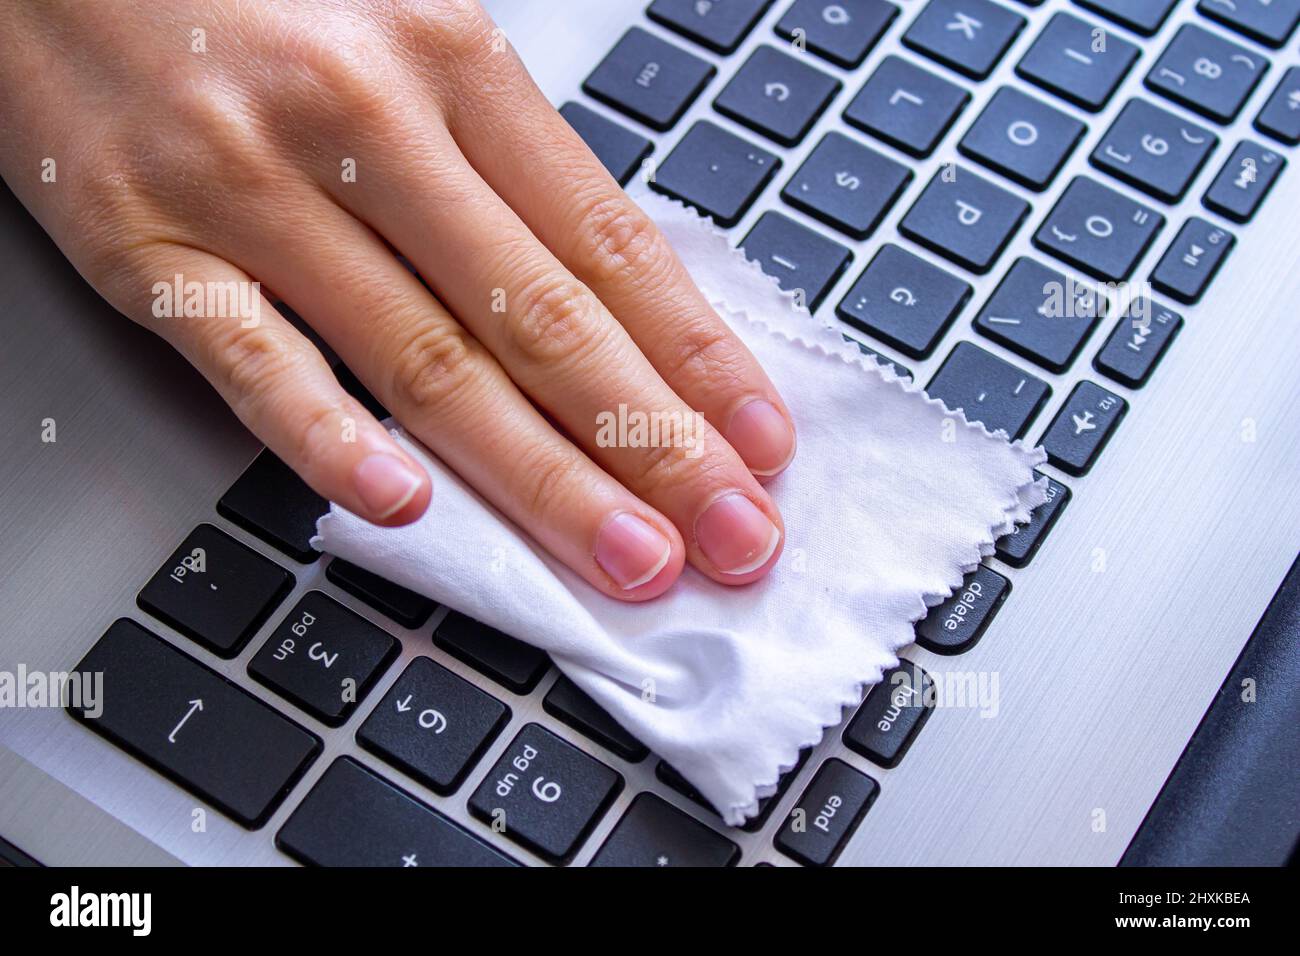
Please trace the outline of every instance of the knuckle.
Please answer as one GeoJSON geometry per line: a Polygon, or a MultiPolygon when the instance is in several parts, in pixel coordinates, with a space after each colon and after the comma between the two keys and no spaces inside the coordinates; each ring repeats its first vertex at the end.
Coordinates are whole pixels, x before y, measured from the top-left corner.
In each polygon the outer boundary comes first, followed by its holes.
{"type": "Polygon", "coordinates": [[[573,279],[547,277],[528,284],[518,295],[519,304],[509,325],[509,335],[513,347],[532,363],[554,364],[588,355],[598,348],[603,337],[600,320],[589,291],[573,279]]]}
{"type": "Polygon", "coordinates": [[[682,489],[698,480],[712,468],[707,456],[701,459],[690,459],[685,448],[666,443],[643,449],[637,463],[633,486],[642,496],[660,496],[668,493],[679,494],[682,489]]]}
{"type": "Polygon", "coordinates": [[[492,31],[489,23],[480,14],[476,4],[442,1],[427,6],[422,14],[421,33],[428,37],[440,56],[471,63],[483,55],[490,45],[492,31]]]}
{"type": "Polygon", "coordinates": [[[81,254],[73,256],[87,282],[118,310],[135,321],[148,325],[154,282],[170,280],[171,274],[161,265],[160,257],[155,254],[153,241],[140,239],[119,227],[103,230],[93,229],[94,238],[84,238],[76,242],[81,254]]]}
{"type": "Polygon", "coordinates": [[[335,447],[342,439],[341,419],[347,413],[342,409],[327,405],[321,405],[313,408],[295,423],[293,457],[290,463],[293,467],[311,469],[327,457],[331,447],[335,447]]]}
{"type": "Polygon", "coordinates": [[[586,248],[579,249],[579,260],[585,263],[595,282],[606,282],[631,279],[642,285],[653,287],[663,281],[673,264],[673,253],[659,229],[645,213],[621,196],[598,198],[584,209],[583,221],[587,226],[580,240],[586,248]]]}
{"type": "Polygon", "coordinates": [[[698,382],[711,382],[717,384],[736,378],[741,363],[729,332],[717,322],[697,322],[686,325],[678,331],[670,349],[668,376],[671,380],[685,379],[698,382]]]}
{"type": "Polygon", "coordinates": [[[573,485],[581,481],[582,466],[576,456],[545,450],[535,455],[522,458],[520,463],[521,471],[519,494],[527,514],[544,524],[553,516],[563,513],[573,485]]]}
{"type": "Polygon", "coordinates": [[[127,314],[136,317],[153,280],[145,278],[157,272],[160,231],[156,214],[137,182],[134,171],[126,164],[105,158],[88,169],[74,188],[72,203],[77,213],[77,229],[68,235],[66,249],[88,282],[117,307],[127,314]]]}
{"type": "Polygon", "coordinates": [[[405,85],[399,76],[400,66],[384,42],[368,29],[322,29],[299,30],[285,37],[281,54],[290,68],[277,74],[276,87],[267,98],[278,106],[279,115],[289,130],[299,130],[305,117],[312,117],[311,122],[337,129],[340,135],[345,129],[387,127],[400,112],[393,107],[405,85]]]}
{"type": "Polygon", "coordinates": [[[419,331],[399,350],[397,359],[392,363],[391,391],[398,406],[440,413],[445,411],[458,396],[463,397],[478,373],[477,355],[471,342],[461,330],[452,328],[424,328],[419,331]]]}
{"type": "Polygon", "coordinates": [[[271,388],[280,366],[281,355],[278,343],[272,335],[259,328],[250,330],[230,337],[218,346],[221,350],[222,356],[218,366],[223,385],[240,400],[263,395],[271,388]]]}

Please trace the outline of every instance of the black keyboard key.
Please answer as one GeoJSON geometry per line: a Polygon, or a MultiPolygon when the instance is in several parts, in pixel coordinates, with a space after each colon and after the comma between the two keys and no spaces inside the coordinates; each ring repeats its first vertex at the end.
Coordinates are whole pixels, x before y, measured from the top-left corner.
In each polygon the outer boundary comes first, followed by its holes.
{"type": "Polygon", "coordinates": [[[1250,141],[1242,141],[1235,149],[1203,197],[1203,204],[1209,209],[1233,221],[1240,223],[1248,222],[1255,214],[1287,162],[1280,154],[1250,141]]]}
{"type": "Polygon", "coordinates": [[[1184,320],[1180,315],[1162,306],[1157,306],[1144,298],[1134,302],[1119,322],[1094,361],[1094,366],[1110,378],[1131,388],[1140,388],[1147,380],[1181,327],[1184,320]]]}
{"type": "Polygon", "coordinates": [[[316,532],[316,521],[329,510],[328,502],[313,491],[284,463],[269,450],[263,450],[218,502],[217,510],[222,516],[301,563],[313,563],[321,556],[309,543],[316,532]]]}
{"type": "Polygon", "coordinates": [[[845,745],[880,766],[891,768],[899,763],[933,709],[933,681],[925,671],[908,661],[901,659],[895,667],[884,672],[880,682],[872,688],[843,733],[842,738],[845,745]]]}
{"type": "Polygon", "coordinates": [[[997,539],[994,552],[998,558],[1013,567],[1021,568],[1027,565],[1048,534],[1071,497],[1069,489],[1054,479],[1049,478],[1045,501],[1031,512],[1030,521],[1023,525],[1017,526],[1016,530],[997,539]]]}
{"type": "Polygon", "coordinates": [[[294,575],[209,524],[199,525],[141,590],[136,601],[142,609],[222,657],[233,658],[293,587],[294,575]]]}
{"type": "Polygon", "coordinates": [[[796,0],[776,24],[777,34],[846,69],[857,68],[900,12],[896,6],[883,0],[796,0]]]}
{"type": "MultiPolygon", "coordinates": [[[[796,765],[781,776],[777,783],[777,789],[774,794],[759,801],[757,814],[746,822],[740,829],[745,832],[755,832],[761,829],[766,822],[776,804],[782,797],[802,768],[811,752],[811,747],[801,750],[796,765]]],[[[656,766],[656,775],[660,781],[698,805],[716,813],[716,811],[706,798],[697,790],[674,768],[661,759],[656,766]]]]}
{"type": "Polygon", "coordinates": [[[448,795],[455,791],[508,721],[511,709],[490,695],[427,657],[415,658],[357,731],[358,744],[438,794],[448,795]]]}
{"type": "Polygon", "coordinates": [[[1069,474],[1080,476],[1090,469],[1127,410],[1127,404],[1124,399],[1087,380],[1078,383],[1053,421],[1040,439],[1052,464],[1069,474]]]}
{"type": "Polygon", "coordinates": [[[894,244],[884,244],[836,309],[839,318],[915,358],[928,356],[972,294],[972,286],[894,244]]]}
{"type": "Polygon", "coordinates": [[[614,122],[576,102],[567,102],[561,106],[559,112],[621,186],[626,186],[633,176],[653,150],[653,145],[650,140],[614,122]]]}
{"type": "Polygon", "coordinates": [[[1235,238],[1226,230],[1198,217],[1190,217],[1151,273],[1151,281],[1155,288],[1182,303],[1193,304],[1200,299],[1235,243],[1235,238]]]}
{"type": "Polygon", "coordinates": [[[462,867],[507,866],[518,865],[441,814],[350,758],[343,756],[334,762],[276,835],[277,847],[303,863],[317,866],[360,867],[462,867]]]}
{"type": "Polygon", "coordinates": [[[1028,188],[1040,191],[1049,185],[1086,131],[1084,124],[1060,111],[1011,87],[1000,88],[961,140],[958,147],[961,152],[1028,188]]]}
{"type": "Polygon", "coordinates": [[[467,803],[471,813],[511,839],[552,862],[567,861],[623,787],[621,775],[534,722],[520,731],[467,803]]]}
{"type": "Polygon", "coordinates": [[[862,89],[850,103],[844,114],[845,121],[918,158],[930,155],[972,97],[968,91],[921,68],[898,56],[890,55],[883,59],[862,89]]]}
{"type": "Polygon", "coordinates": [[[802,304],[811,312],[815,311],[852,260],[852,254],[848,249],[779,213],[765,211],[739,245],[748,258],[757,261],[765,272],[775,277],[783,290],[794,291],[802,304]]]}
{"type": "Polygon", "coordinates": [[[1006,578],[984,565],[979,565],[948,599],[930,609],[925,618],[916,624],[917,643],[934,653],[946,655],[960,654],[970,649],[980,638],[1010,592],[1011,584],[1006,578]]]}
{"type": "Polygon", "coordinates": [[[782,198],[788,203],[856,239],[863,239],[870,235],[910,182],[912,174],[908,168],[838,132],[829,132],[818,144],[782,191],[782,198]]]}
{"type": "Polygon", "coordinates": [[[987,273],[1031,210],[1029,204],[1008,191],[977,175],[955,165],[943,165],[898,225],[902,234],[974,273],[987,273]]]}
{"type": "Polygon", "coordinates": [[[584,82],[583,89],[587,94],[656,130],[665,131],[673,126],[716,73],[716,68],[706,61],[638,27],[630,28],[584,82]]]}
{"type": "Polygon", "coordinates": [[[903,34],[902,42],[907,46],[973,79],[983,79],[989,75],[1026,24],[1025,18],[989,0],[931,0],[903,34]]]}
{"type": "Polygon", "coordinates": [[[343,590],[364,602],[406,628],[418,628],[426,622],[437,606],[432,600],[393,583],[367,570],[335,557],[326,566],[326,577],[343,590]]]}
{"type": "Polygon", "coordinates": [[[543,700],[544,709],[550,714],[617,755],[630,762],[639,762],[649,754],[649,750],[616,721],[588,695],[566,676],[560,675],[543,700]]]}
{"type": "Polygon", "coordinates": [[[855,770],[841,760],[831,758],[823,764],[800,798],[775,839],[775,846],[782,853],[808,866],[828,866],[834,862],[878,794],[879,786],[873,779],[855,770]]]}
{"type": "Polygon", "coordinates": [[[1265,58],[1193,24],[1183,24],[1146,77],[1145,85],[1175,102],[1220,123],[1232,122],[1269,67],[1265,58]]]}
{"type": "Polygon", "coordinates": [[[758,46],[714,100],[714,109],[783,145],[793,146],[802,139],[842,86],[839,81],[791,55],[766,46],[758,46]]]}
{"type": "Polygon", "coordinates": [[[549,669],[550,659],[544,652],[536,648],[455,611],[450,611],[434,630],[433,639],[435,644],[470,666],[516,693],[525,694],[533,689],[549,669]]]}
{"type": "Polygon", "coordinates": [[[773,0],[657,0],[653,0],[646,12],[650,19],[718,53],[732,54],[770,5],[773,0]]]}
{"type": "Polygon", "coordinates": [[[1135,45],[1111,33],[1066,13],[1055,13],[1015,68],[1019,75],[1085,110],[1096,112],[1103,108],[1138,58],[1139,50],[1135,45]]]}
{"type": "Polygon", "coordinates": [[[963,409],[968,421],[978,421],[991,431],[1004,430],[1013,440],[1022,436],[1051,394],[1051,388],[1046,383],[998,357],[970,343],[958,342],[925,390],[931,397],[939,399],[952,409],[963,409]]]}
{"type": "Polygon", "coordinates": [[[1070,264],[1099,279],[1116,282],[1126,279],[1165,223],[1164,217],[1152,209],[1086,177],[1075,177],[1032,239],[1034,244],[1070,264]]]}
{"type": "Polygon", "coordinates": [[[271,634],[247,667],[252,677],[328,725],[340,726],[397,654],[399,645],[395,638],[321,592],[309,591],[271,634]]]}
{"type": "Polygon", "coordinates": [[[1292,67],[1286,73],[1255,120],[1255,127],[1262,132],[1284,143],[1291,145],[1300,144],[1300,67],[1292,67]]]}
{"type": "Polygon", "coordinates": [[[232,683],[128,619],[118,619],[75,668],[84,681],[101,674],[101,712],[86,698],[68,711],[92,729],[246,827],[253,828],[263,825],[321,749],[320,740],[232,683]]]}
{"type": "Polygon", "coordinates": [[[739,846],[650,792],[642,793],[633,801],[624,815],[590,862],[591,867],[724,867],[734,865],[740,858],[739,846]]]}
{"type": "Polygon", "coordinates": [[[1159,29],[1179,0],[1074,0],[1081,6],[1127,28],[1145,36],[1153,36],[1159,29]]]}
{"type": "Polygon", "coordinates": [[[650,183],[651,188],[697,208],[725,228],[734,226],[780,168],[781,159],[706,120],[694,124],[659,167],[650,183]]]}
{"type": "Polygon", "coordinates": [[[1218,143],[1218,137],[1205,128],[1182,119],[1141,99],[1129,101],[1089,158],[1091,163],[1120,180],[1166,202],[1173,203],[1180,200],[1218,143]]]}
{"type": "Polygon", "coordinates": [[[1019,258],[1013,265],[975,319],[974,327],[982,334],[1055,373],[1063,372],[1069,367],[1104,312],[1105,301],[1090,288],[1028,258],[1019,258]]]}
{"type": "Polygon", "coordinates": [[[1293,33],[1300,18],[1300,0],[1200,0],[1196,9],[1204,15],[1225,25],[1239,33],[1266,46],[1281,48],[1293,33]]]}

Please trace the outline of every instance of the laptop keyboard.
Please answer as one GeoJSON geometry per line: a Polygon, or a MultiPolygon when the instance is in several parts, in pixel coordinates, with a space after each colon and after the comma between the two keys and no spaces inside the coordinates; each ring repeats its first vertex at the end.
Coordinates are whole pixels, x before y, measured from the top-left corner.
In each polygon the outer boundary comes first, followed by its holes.
{"type": "MultiPolygon", "coordinates": [[[[890,352],[938,363],[927,391],[989,427],[1045,445],[1051,468],[1069,477],[1088,474],[1158,368],[1186,319],[1164,302],[1197,303],[1238,239],[1217,217],[1243,227],[1257,214],[1287,162],[1279,148],[1300,143],[1300,67],[1291,67],[1257,99],[1252,124],[1266,140],[1223,141],[1222,127],[1243,113],[1298,27],[1300,0],[1182,0],[1193,20],[1165,29],[1178,0],[1080,0],[1042,12],[1032,0],[907,0],[654,0],[581,84],[592,103],[566,102],[560,111],[622,185],[641,173],[653,189],[697,208],[728,230],[758,212],[735,244],[813,311],[832,310],[851,342],[903,371],[890,352]],[[1122,310],[1090,282],[1148,281],[1155,292],[1122,310]],[[1058,385],[1064,401],[1044,426],[1055,379],[1090,357],[1089,378],[1058,385]],[[1181,218],[1171,208],[1196,188],[1205,214],[1181,218]],[[1063,182],[1064,165],[1084,147],[1090,169],[1063,182]],[[1135,69],[1144,89],[1120,105],[1116,94],[1135,69]],[[916,164],[944,149],[939,167],[918,181],[916,164]],[[981,83],[997,69],[1010,80],[984,96],[981,83]],[[823,128],[801,162],[784,156],[823,128]],[[963,314],[981,344],[958,338],[963,314]],[[757,32],[763,38],[745,55],[730,56],[757,32]],[[1004,262],[1011,243],[1029,252],[1004,262]]],[[[688,782],[609,717],[533,647],[334,557],[316,574],[309,539],[326,504],[265,450],[215,505],[233,530],[200,523],[137,594],[143,622],[116,620],[79,665],[118,687],[100,719],[73,716],[245,828],[273,830],[275,846],[297,862],[322,865],[508,865],[519,862],[726,866],[775,858],[813,866],[832,863],[876,801],[891,799],[890,771],[924,733],[932,708],[909,705],[932,685],[931,676],[904,660],[849,718],[832,755],[806,750],[746,827],[730,831],[688,782]],[[301,577],[314,583],[290,601],[301,577]]],[[[960,655],[984,638],[1014,584],[991,559],[916,625],[917,645],[936,655],[960,655]]],[[[1050,474],[1048,497],[1026,525],[996,542],[995,560],[1014,570],[1028,566],[1075,492],[1050,474]]],[[[346,368],[343,384],[382,414],[346,368]]]]}

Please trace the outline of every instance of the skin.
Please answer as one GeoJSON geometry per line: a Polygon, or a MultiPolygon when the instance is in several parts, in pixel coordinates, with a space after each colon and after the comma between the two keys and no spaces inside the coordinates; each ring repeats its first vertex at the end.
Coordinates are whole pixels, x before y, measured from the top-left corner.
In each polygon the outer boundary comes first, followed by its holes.
{"type": "Polygon", "coordinates": [[[787,466],[796,444],[787,409],[759,366],[707,304],[661,235],[545,100],[479,5],[465,0],[278,0],[274,5],[235,0],[41,0],[0,0],[0,174],[87,280],[119,311],[161,335],[202,372],[244,423],[316,491],[377,524],[399,525],[418,519],[436,494],[427,475],[337,382],[317,348],[270,305],[269,290],[303,318],[407,428],[494,505],[595,587],[620,600],[652,599],[670,588],[687,561],[722,585],[740,585],[761,578],[778,559],[784,537],[780,515],[760,482],[787,466]],[[188,282],[261,282],[263,298],[255,327],[237,317],[157,317],[155,285],[179,274],[188,282]],[[597,441],[597,417],[622,405],[648,413],[704,414],[701,455],[680,447],[604,448],[597,441]],[[48,157],[58,164],[53,183],[41,175],[48,157]]]}

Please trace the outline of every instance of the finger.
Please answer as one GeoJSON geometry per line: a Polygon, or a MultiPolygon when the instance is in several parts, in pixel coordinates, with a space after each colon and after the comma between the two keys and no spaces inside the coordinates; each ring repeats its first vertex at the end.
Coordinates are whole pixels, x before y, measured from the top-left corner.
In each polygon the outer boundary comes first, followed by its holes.
{"type": "MultiPolygon", "coordinates": [[[[695,412],[671,390],[608,310],[551,255],[468,166],[445,158],[435,171],[410,168],[411,156],[371,157],[381,167],[372,184],[355,183],[358,189],[336,187],[339,200],[379,228],[416,266],[437,295],[499,362],[521,390],[539,404],[598,464],[640,498],[667,516],[686,539],[688,557],[696,567],[724,584],[746,584],[765,573],[778,557],[782,534],[778,510],[735,451],[708,425],[700,421],[698,440],[684,441],[683,427],[696,428],[695,412]],[[628,408],[651,428],[660,425],[660,442],[603,441],[599,425],[628,408]],[[440,238],[436,247],[427,241],[430,234],[440,238]],[[437,195],[426,184],[437,181],[437,195]]],[[[426,127],[408,133],[420,156],[458,156],[455,146],[426,127]]]]}
{"type": "Polygon", "coordinates": [[[514,55],[503,51],[475,67],[498,74],[498,81],[476,84],[446,110],[452,133],[470,163],[560,261],[606,305],[679,397],[705,414],[757,476],[768,477],[783,471],[795,454],[795,426],[777,391],[750,352],[709,305],[662,234],[642,209],[626,195],[573,130],[545,99],[514,55]]]}
{"type": "Polygon", "coordinates": [[[138,286],[128,313],[163,336],[208,379],[247,427],[320,495],[373,522],[385,525],[407,524],[422,515],[430,501],[431,479],[361,404],[341,387],[318,350],[273,308],[247,274],[222,259],[193,248],[169,244],[159,248],[136,274],[138,286]],[[194,307],[208,314],[193,316],[194,307]],[[143,302],[146,289],[152,301],[143,302]]]}
{"type": "Polygon", "coordinates": [[[634,602],[660,596],[679,576],[685,560],[685,548],[672,523],[606,474],[542,417],[485,349],[457,323],[368,229],[336,206],[323,204],[312,213],[313,225],[293,224],[294,246],[270,267],[270,276],[295,310],[311,317],[313,326],[396,418],[491,503],[569,567],[610,596],[634,602]]]}

